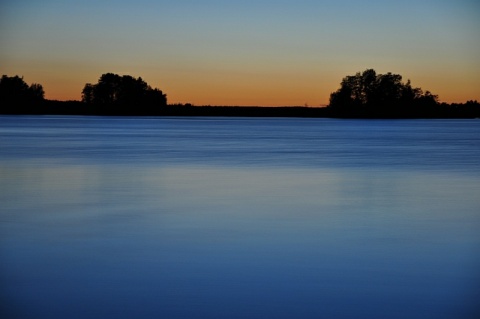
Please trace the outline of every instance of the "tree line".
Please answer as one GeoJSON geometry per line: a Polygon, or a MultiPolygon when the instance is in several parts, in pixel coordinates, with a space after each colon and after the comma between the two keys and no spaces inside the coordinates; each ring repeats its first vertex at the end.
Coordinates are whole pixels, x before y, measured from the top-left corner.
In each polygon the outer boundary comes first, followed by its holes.
{"type": "Polygon", "coordinates": [[[412,86],[410,80],[404,83],[401,75],[389,73],[378,75],[374,69],[369,69],[343,78],[337,91],[331,93],[329,106],[322,108],[298,107],[275,107],[271,108],[253,107],[196,107],[190,104],[183,104],[167,105],[167,95],[157,88],[153,88],[141,78],[111,73],[102,74],[96,84],[86,83],[82,91],[82,101],[54,101],[44,99],[45,93],[41,84],[34,83],[29,85],[20,77],[3,75],[0,80],[0,114],[28,114],[139,115],[214,116],[268,116],[363,118],[468,118],[480,117],[480,105],[476,100],[461,104],[453,104],[439,103],[437,95],[412,86]]]}

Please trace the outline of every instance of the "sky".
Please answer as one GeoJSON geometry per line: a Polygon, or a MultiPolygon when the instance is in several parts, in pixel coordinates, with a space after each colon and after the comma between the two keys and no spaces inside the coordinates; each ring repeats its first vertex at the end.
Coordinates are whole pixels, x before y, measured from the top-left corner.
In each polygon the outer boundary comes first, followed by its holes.
{"type": "Polygon", "coordinates": [[[343,77],[372,68],[382,74],[390,72],[402,75],[404,80],[411,79],[412,85],[439,95],[440,101],[449,103],[480,99],[480,0],[418,0],[388,1],[366,0],[362,1],[282,0],[171,0],[105,1],[81,0],[0,0],[0,72],[9,76],[20,75],[28,83],[42,83],[48,99],[79,100],[85,83],[96,83],[101,75],[108,72],[138,77],[167,94],[169,103],[191,103],[196,105],[319,106],[328,104],[330,94],[338,89],[343,77]]]}

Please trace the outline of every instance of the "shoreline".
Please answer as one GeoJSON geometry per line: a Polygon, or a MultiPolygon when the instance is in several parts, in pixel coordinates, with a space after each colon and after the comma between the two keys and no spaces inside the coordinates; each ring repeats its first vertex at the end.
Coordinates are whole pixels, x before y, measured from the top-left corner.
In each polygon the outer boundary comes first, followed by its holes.
{"type": "Polygon", "coordinates": [[[59,115],[82,116],[172,116],[181,117],[185,116],[206,117],[266,117],[297,118],[336,118],[359,119],[467,119],[480,118],[480,103],[450,104],[443,103],[432,109],[410,111],[404,110],[394,112],[386,108],[383,112],[379,113],[366,112],[361,110],[348,112],[336,110],[328,107],[288,106],[263,107],[259,106],[196,106],[188,104],[184,105],[169,105],[153,109],[136,110],[119,106],[102,107],[89,105],[79,101],[58,101],[46,100],[41,103],[28,106],[13,106],[0,108],[0,115],[59,115]]]}

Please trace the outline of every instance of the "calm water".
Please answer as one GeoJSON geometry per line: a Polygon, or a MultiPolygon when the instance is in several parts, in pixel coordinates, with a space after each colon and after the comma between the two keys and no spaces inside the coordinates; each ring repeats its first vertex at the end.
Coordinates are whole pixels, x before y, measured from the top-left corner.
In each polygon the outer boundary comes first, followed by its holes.
{"type": "Polygon", "coordinates": [[[480,318],[480,120],[426,120],[382,121],[313,119],[174,118],[0,117],[0,309],[2,318],[392,318],[480,318]]]}

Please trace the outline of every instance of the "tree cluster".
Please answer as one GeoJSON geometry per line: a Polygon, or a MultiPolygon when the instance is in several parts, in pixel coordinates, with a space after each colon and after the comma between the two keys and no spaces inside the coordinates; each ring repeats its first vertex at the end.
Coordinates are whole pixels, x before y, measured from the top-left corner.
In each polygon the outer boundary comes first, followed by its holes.
{"type": "Polygon", "coordinates": [[[410,117],[425,116],[430,114],[435,111],[435,107],[438,106],[438,97],[432,94],[428,91],[424,92],[419,88],[413,88],[409,80],[403,84],[401,75],[389,73],[385,74],[378,74],[372,69],[368,69],[361,73],[359,72],[352,76],[346,76],[342,81],[339,89],[331,94],[329,107],[334,113],[345,116],[364,117],[364,116],[379,117],[410,117]]]}
{"type": "Polygon", "coordinates": [[[4,74],[0,79],[0,104],[3,113],[11,113],[19,110],[26,111],[39,104],[44,101],[44,90],[41,84],[34,83],[29,86],[23,79],[23,77],[16,76],[10,77],[4,74]]]}
{"type": "Polygon", "coordinates": [[[111,73],[106,73],[101,76],[96,84],[87,83],[82,90],[82,101],[90,107],[94,107],[103,113],[128,114],[139,114],[155,112],[160,107],[167,105],[167,96],[159,89],[150,87],[141,77],[137,78],[127,75],[122,76],[111,73]]]}

